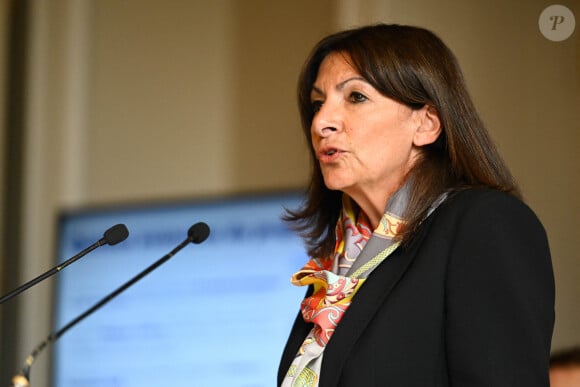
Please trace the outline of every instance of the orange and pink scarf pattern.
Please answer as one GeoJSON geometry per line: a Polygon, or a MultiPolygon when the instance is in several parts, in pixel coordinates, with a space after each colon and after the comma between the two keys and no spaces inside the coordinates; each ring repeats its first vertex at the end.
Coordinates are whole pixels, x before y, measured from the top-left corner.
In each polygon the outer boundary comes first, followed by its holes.
{"type": "Polygon", "coordinates": [[[345,312],[351,303],[354,296],[365,280],[364,278],[356,278],[340,275],[333,273],[334,265],[338,266],[337,272],[346,272],[350,267],[371,236],[372,232],[367,218],[361,210],[357,216],[350,202],[345,200],[343,204],[343,209],[336,228],[336,237],[335,254],[331,257],[311,259],[303,268],[292,277],[292,283],[299,286],[312,285],[314,290],[311,296],[303,300],[301,307],[303,317],[305,321],[314,323],[314,337],[317,343],[323,347],[327,344],[345,312]]]}

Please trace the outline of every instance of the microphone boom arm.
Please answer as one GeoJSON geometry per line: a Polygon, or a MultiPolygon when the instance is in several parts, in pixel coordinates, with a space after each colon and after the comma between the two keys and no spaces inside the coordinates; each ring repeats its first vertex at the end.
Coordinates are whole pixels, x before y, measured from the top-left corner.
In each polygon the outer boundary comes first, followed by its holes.
{"type": "Polygon", "coordinates": [[[100,246],[99,242],[95,242],[94,244],[86,248],[82,251],[74,256],[70,258],[61,264],[54,267],[48,271],[42,274],[22,285],[10,292],[0,298],[0,304],[1,304],[40,282],[49,277],[57,273],[66,267],[100,246]]]}
{"type": "Polygon", "coordinates": [[[0,304],[11,299],[31,287],[59,272],[69,265],[88,254],[88,253],[105,244],[114,245],[126,239],[128,235],[128,230],[124,224],[117,224],[107,230],[102,238],[64,262],[56,266],[44,273],[29,281],[13,290],[0,298],[0,304]]]}

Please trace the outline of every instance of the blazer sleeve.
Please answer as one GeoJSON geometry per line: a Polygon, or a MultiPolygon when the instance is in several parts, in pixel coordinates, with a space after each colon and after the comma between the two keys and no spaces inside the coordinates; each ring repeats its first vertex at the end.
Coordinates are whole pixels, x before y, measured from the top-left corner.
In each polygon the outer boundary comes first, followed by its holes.
{"type": "Polygon", "coordinates": [[[479,199],[466,208],[458,221],[447,267],[445,339],[449,374],[451,385],[465,387],[549,386],[548,369],[551,339],[554,321],[554,280],[549,249],[545,231],[533,212],[523,203],[509,195],[487,190],[479,199]]]}

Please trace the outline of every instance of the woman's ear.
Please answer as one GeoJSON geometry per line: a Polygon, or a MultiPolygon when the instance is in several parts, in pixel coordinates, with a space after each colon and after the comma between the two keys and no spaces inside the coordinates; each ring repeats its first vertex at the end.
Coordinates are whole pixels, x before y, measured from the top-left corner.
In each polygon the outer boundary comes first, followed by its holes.
{"type": "Polygon", "coordinates": [[[416,146],[422,146],[434,143],[441,133],[441,122],[437,110],[432,106],[426,105],[420,109],[420,122],[414,136],[413,143],[416,146]]]}

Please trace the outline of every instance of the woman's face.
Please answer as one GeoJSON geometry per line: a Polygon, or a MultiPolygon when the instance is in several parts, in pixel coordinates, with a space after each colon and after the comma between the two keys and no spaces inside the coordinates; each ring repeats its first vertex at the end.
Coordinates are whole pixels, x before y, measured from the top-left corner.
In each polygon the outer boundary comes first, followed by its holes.
{"type": "MultiPolygon", "coordinates": [[[[343,191],[364,207],[363,203],[370,202],[378,206],[385,205],[390,195],[397,190],[419,154],[419,149],[413,145],[416,130],[420,124],[419,115],[420,110],[415,110],[382,95],[372,86],[337,52],[327,56],[322,62],[311,92],[311,99],[315,112],[311,126],[312,145],[319,162],[326,186],[330,189],[343,191]]],[[[379,209],[382,213],[384,207],[379,209]]]]}

